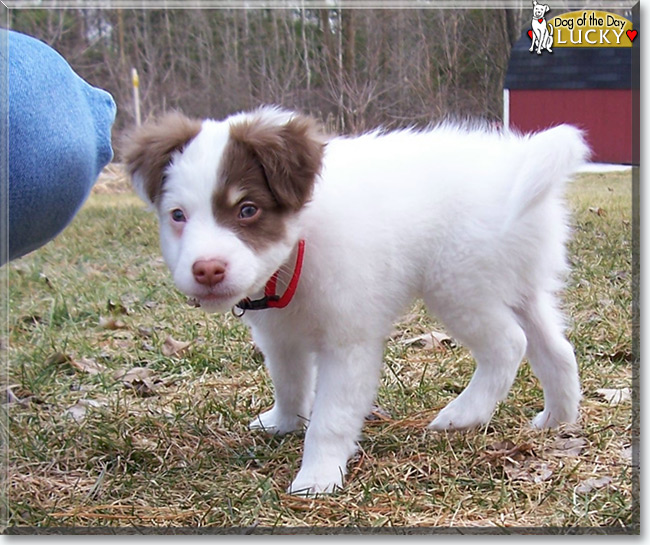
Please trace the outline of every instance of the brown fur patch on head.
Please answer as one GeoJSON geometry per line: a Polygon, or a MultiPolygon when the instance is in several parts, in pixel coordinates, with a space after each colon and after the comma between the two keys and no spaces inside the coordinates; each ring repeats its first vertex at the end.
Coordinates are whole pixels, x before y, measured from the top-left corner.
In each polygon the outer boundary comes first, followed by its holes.
{"type": "Polygon", "coordinates": [[[127,136],[124,142],[124,159],[129,173],[132,177],[135,185],[141,189],[140,193],[147,197],[151,203],[156,203],[162,192],[165,169],[169,164],[175,151],[180,151],[197,135],[201,128],[201,121],[189,118],[178,112],[173,112],[165,115],[156,121],[149,122],[137,128],[127,136]]]}
{"type": "Polygon", "coordinates": [[[261,249],[270,243],[280,240],[285,234],[285,221],[288,216],[298,211],[311,198],[316,177],[320,171],[325,144],[325,138],[315,120],[301,116],[294,116],[287,123],[279,124],[263,118],[253,118],[231,126],[230,137],[221,161],[218,177],[221,182],[213,198],[213,212],[218,222],[237,232],[239,237],[255,249],[261,249]],[[252,205],[257,209],[256,217],[244,219],[239,216],[243,204],[252,205]]]}
{"type": "Polygon", "coordinates": [[[230,148],[240,148],[239,153],[249,154],[251,159],[256,159],[263,169],[269,188],[280,208],[298,211],[311,197],[316,176],[320,173],[325,145],[325,138],[319,124],[312,118],[296,114],[287,122],[282,124],[266,119],[262,116],[233,125],[230,130],[230,148]]]}

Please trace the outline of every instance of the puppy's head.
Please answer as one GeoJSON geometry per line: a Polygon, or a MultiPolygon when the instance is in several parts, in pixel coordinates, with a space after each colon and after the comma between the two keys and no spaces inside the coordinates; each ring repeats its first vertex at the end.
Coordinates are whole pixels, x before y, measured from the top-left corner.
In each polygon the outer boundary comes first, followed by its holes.
{"type": "Polygon", "coordinates": [[[252,113],[238,114],[223,121],[193,120],[178,114],[171,114],[139,128],[127,138],[124,157],[137,192],[156,209],[159,218],[162,253],[178,288],[198,301],[206,310],[226,310],[245,297],[253,296],[288,259],[299,237],[299,216],[311,197],[320,169],[325,146],[325,138],[318,124],[312,118],[272,108],[263,108],[252,113]]]}

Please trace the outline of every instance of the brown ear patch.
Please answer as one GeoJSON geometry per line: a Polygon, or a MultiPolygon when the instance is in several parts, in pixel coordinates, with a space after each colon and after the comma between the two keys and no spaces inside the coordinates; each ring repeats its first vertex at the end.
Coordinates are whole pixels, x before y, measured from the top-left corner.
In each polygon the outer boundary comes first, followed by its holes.
{"type": "Polygon", "coordinates": [[[261,116],[232,125],[230,129],[230,153],[240,161],[243,154],[247,155],[261,165],[270,190],[280,208],[296,211],[302,207],[311,197],[316,176],[320,173],[325,145],[325,137],[318,123],[310,117],[296,115],[283,124],[268,120],[261,116]]]}
{"type": "Polygon", "coordinates": [[[154,204],[161,194],[164,178],[164,170],[170,163],[173,153],[181,150],[197,135],[201,128],[201,121],[189,118],[178,112],[173,112],[165,115],[156,121],[147,123],[136,129],[126,137],[124,144],[124,159],[129,173],[137,184],[142,184],[141,192],[154,204]],[[134,179],[137,174],[139,180],[134,179]]]}

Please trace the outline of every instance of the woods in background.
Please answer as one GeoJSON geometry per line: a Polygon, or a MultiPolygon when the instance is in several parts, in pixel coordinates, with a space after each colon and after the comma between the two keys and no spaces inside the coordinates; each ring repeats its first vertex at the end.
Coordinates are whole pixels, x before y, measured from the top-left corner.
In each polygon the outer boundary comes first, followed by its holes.
{"type": "Polygon", "coordinates": [[[43,40],[62,54],[79,74],[92,84],[110,91],[119,106],[115,129],[119,131],[135,123],[130,72],[134,66],[140,75],[141,110],[145,119],[169,109],[178,109],[192,116],[218,118],[268,102],[310,113],[325,121],[332,132],[355,133],[381,125],[386,127],[421,126],[448,116],[474,116],[498,121],[502,114],[502,88],[511,46],[523,30],[530,10],[480,9],[393,9],[194,9],[172,10],[91,9],[15,10],[11,12],[10,27],[43,40]]]}

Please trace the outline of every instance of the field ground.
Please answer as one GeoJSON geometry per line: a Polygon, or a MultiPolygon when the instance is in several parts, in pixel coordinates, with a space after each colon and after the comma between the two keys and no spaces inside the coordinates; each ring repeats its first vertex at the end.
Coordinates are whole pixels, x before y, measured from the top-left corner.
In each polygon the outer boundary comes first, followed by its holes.
{"type": "Polygon", "coordinates": [[[246,429],[252,417],[272,404],[272,386],[245,327],[231,315],[207,315],[187,305],[184,297],[175,290],[159,254],[155,219],[125,187],[118,168],[114,164],[70,227],[52,243],[9,266],[9,327],[0,338],[3,359],[9,362],[2,391],[8,437],[6,486],[8,531],[22,527],[184,527],[269,529],[380,528],[456,527],[461,532],[483,527],[504,531],[568,531],[639,532],[638,488],[633,441],[632,272],[631,177],[629,173],[583,174],[569,187],[574,229],[570,250],[573,271],[564,294],[570,336],[580,363],[584,395],[580,425],[551,431],[534,431],[526,424],[542,407],[541,390],[525,362],[508,399],[499,406],[490,424],[471,433],[427,433],[425,424],[465,386],[474,368],[466,349],[451,343],[410,342],[414,337],[443,327],[425,315],[419,302],[400,321],[384,352],[386,363],[377,402],[380,409],[366,424],[359,454],[352,460],[345,490],[333,496],[305,499],[284,493],[301,460],[302,436],[272,438],[246,429]]]}

